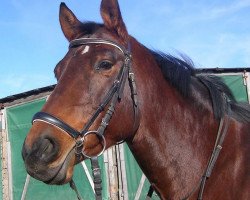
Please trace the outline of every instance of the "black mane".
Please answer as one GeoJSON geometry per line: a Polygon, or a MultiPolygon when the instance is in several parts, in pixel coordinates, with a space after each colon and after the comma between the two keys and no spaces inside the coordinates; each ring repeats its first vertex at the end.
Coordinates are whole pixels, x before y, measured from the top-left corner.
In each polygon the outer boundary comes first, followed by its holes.
{"type": "Polygon", "coordinates": [[[171,84],[178,89],[183,96],[186,97],[189,95],[190,90],[191,76],[195,76],[195,71],[192,60],[185,57],[182,54],[182,59],[177,58],[171,55],[160,52],[151,51],[154,57],[161,69],[164,76],[170,83],[171,84]]]}
{"type": "Polygon", "coordinates": [[[216,76],[196,74],[192,60],[186,56],[182,55],[181,54],[181,58],[177,58],[171,55],[162,53],[163,52],[150,51],[161,69],[164,76],[169,82],[172,85],[185,97],[189,97],[191,92],[191,85],[195,83],[191,80],[194,78],[199,81],[208,89],[212,103],[214,115],[216,119],[220,119],[226,114],[228,113],[229,109],[232,110],[231,115],[233,117],[239,121],[246,122],[250,122],[250,105],[246,103],[237,103],[231,91],[226,84],[222,81],[220,77],[216,76]]]}

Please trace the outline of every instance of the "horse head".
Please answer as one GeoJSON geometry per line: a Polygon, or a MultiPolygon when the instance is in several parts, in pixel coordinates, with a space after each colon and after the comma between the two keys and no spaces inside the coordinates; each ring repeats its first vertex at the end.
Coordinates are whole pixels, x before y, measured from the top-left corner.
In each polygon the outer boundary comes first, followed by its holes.
{"type": "Polygon", "coordinates": [[[63,184],[69,182],[72,177],[74,165],[86,158],[99,154],[105,149],[115,144],[120,141],[127,140],[132,137],[135,130],[135,113],[134,115],[135,104],[134,100],[131,96],[134,84],[131,78],[131,85],[128,80],[131,74],[131,56],[129,51],[130,45],[129,36],[121,15],[117,0],[103,0],[101,3],[101,14],[104,24],[99,24],[90,22],[84,23],[80,22],[69,8],[63,3],[61,4],[59,17],[62,30],[65,36],[70,43],[69,49],[66,55],[56,66],[54,70],[55,76],[57,80],[57,84],[53,92],[49,97],[41,112],[37,113],[34,117],[32,127],[25,140],[22,153],[26,168],[29,174],[37,179],[50,184],[63,184]],[[76,146],[79,152],[84,153],[80,158],[75,154],[76,146]],[[99,134],[100,130],[105,131],[105,136],[99,134]],[[115,104],[113,109],[111,104],[115,104]],[[113,116],[114,108],[116,111],[113,116]]]}
{"type": "Polygon", "coordinates": [[[34,115],[32,127],[25,140],[22,153],[26,168],[28,173],[35,178],[49,184],[64,184],[71,181],[74,167],[78,163],[87,158],[99,155],[106,149],[121,141],[126,141],[141,168],[155,190],[162,199],[186,199],[199,193],[198,199],[202,199],[203,192],[207,199],[249,199],[249,154],[249,136],[250,108],[248,104],[237,103],[229,89],[218,77],[197,74],[190,59],[186,58],[180,59],[170,55],[153,51],[142,45],[129,35],[123,21],[117,0],[101,0],[101,13],[103,24],[88,22],[82,24],[63,2],[60,7],[60,23],[63,32],[70,44],[68,52],[55,68],[54,72],[58,82],[41,111],[34,115]],[[205,183],[215,165],[215,170],[209,181],[205,191],[205,183]],[[220,150],[221,155],[217,162],[220,150]]]}

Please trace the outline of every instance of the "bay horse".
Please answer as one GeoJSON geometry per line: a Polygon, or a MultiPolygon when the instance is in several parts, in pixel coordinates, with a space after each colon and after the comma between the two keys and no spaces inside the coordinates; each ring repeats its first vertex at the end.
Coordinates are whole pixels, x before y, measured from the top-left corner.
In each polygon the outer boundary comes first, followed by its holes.
{"type": "Polygon", "coordinates": [[[179,58],[160,52],[153,51],[140,44],[136,39],[129,35],[123,21],[117,0],[102,0],[100,8],[103,24],[91,22],[80,22],[73,13],[65,4],[61,2],[59,20],[63,32],[70,44],[69,50],[63,59],[55,67],[54,72],[58,82],[54,90],[40,112],[33,117],[33,124],[24,142],[22,154],[27,171],[31,176],[48,184],[63,184],[71,182],[74,166],[86,158],[100,154],[104,150],[122,141],[127,143],[138,163],[154,189],[162,199],[204,199],[221,200],[250,199],[250,105],[241,103],[237,103],[228,88],[218,78],[206,75],[196,74],[191,60],[186,57],[179,58]]]}

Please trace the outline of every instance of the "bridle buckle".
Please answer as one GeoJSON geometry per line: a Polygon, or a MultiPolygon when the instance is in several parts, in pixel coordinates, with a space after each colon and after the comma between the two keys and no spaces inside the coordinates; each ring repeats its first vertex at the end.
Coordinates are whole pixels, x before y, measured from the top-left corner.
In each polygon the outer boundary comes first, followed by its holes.
{"type": "Polygon", "coordinates": [[[75,151],[76,156],[79,158],[81,156],[84,143],[84,137],[80,137],[80,138],[76,140],[75,151]]]}

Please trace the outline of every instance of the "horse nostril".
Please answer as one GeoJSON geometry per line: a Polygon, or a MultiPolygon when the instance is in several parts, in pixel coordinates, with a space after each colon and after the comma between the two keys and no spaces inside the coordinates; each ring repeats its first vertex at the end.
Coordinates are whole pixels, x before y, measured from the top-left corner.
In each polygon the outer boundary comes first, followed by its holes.
{"type": "MultiPolygon", "coordinates": [[[[31,176],[43,181],[47,181],[51,179],[51,176],[56,174],[57,173],[56,169],[52,170],[52,175],[48,171],[49,167],[48,165],[57,159],[59,151],[59,146],[57,142],[54,138],[46,136],[45,137],[44,135],[37,138],[33,141],[32,146],[29,146],[27,140],[24,143],[23,147],[22,154],[24,161],[25,167],[27,171],[27,173],[31,175],[31,176]]],[[[30,139],[29,142],[31,142],[30,139]]]]}
{"type": "Polygon", "coordinates": [[[34,151],[37,151],[37,157],[41,159],[43,161],[48,162],[52,160],[57,154],[58,150],[58,145],[56,145],[56,141],[51,138],[43,138],[38,142],[37,147],[34,147],[38,149],[34,151]]]}
{"type": "Polygon", "coordinates": [[[52,141],[48,139],[43,139],[43,141],[40,148],[41,155],[41,159],[43,159],[43,160],[51,154],[52,154],[54,147],[54,141],[52,144],[52,141]]]}
{"type": "Polygon", "coordinates": [[[24,143],[22,152],[22,156],[24,160],[28,159],[29,160],[34,160],[38,161],[39,160],[42,162],[49,162],[54,159],[57,155],[58,151],[58,146],[54,139],[46,137],[47,138],[41,137],[34,143],[33,144],[31,149],[30,149],[25,146],[25,143],[24,143]]]}

